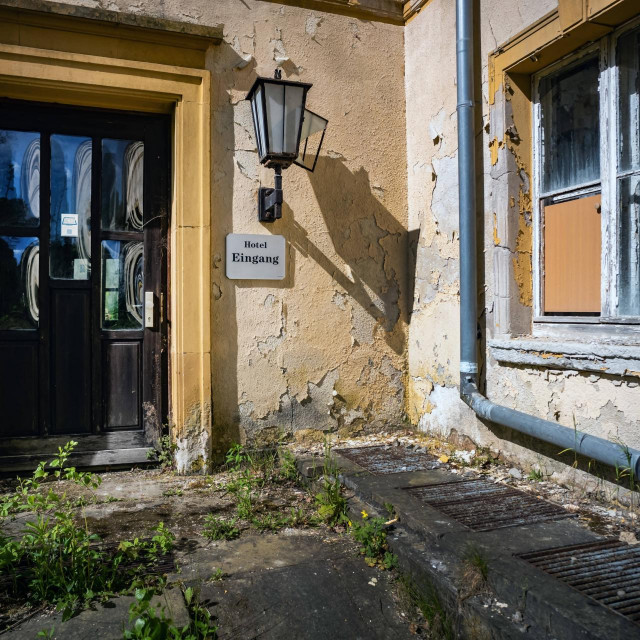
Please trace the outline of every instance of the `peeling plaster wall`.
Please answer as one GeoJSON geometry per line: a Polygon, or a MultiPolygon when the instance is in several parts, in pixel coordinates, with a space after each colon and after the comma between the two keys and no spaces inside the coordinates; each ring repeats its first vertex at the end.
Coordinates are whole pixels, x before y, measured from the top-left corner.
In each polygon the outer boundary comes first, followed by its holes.
{"type": "Polygon", "coordinates": [[[232,441],[260,443],[305,430],[350,432],[400,422],[403,414],[408,299],[405,106],[404,97],[404,36],[402,27],[255,0],[99,0],[77,0],[73,3],[224,27],[223,43],[208,50],[206,67],[212,72],[212,238],[212,401],[213,431],[207,439],[192,425],[175,425],[181,468],[188,469],[212,449],[214,454],[224,451],[232,441]],[[272,76],[277,65],[283,69],[283,78],[313,83],[307,106],[330,120],[322,156],[313,175],[294,166],[283,173],[284,201],[282,220],[268,226],[257,222],[257,192],[260,185],[273,186],[273,172],[259,166],[249,104],[243,100],[256,75],[272,76]],[[288,241],[287,274],[283,282],[229,281],[224,274],[225,236],[230,232],[283,234],[288,241]]]}
{"type": "MultiPolygon", "coordinates": [[[[495,402],[572,427],[574,420],[579,430],[640,448],[640,394],[638,378],[628,363],[633,347],[624,348],[625,337],[619,337],[618,344],[606,348],[598,338],[567,334],[560,340],[547,337],[542,348],[529,338],[519,350],[515,339],[532,333],[532,209],[530,189],[530,131],[517,131],[512,113],[523,105],[505,97],[505,87],[499,87],[490,107],[488,91],[488,64],[490,52],[558,6],[556,0],[528,1],[481,0],[478,7],[482,87],[478,142],[479,202],[484,203],[484,259],[479,268],[481,323],[488,397],[495,402]]],[[[408,341],[407,415],[420,429],[438,434],[468,436],[479,445],[491,447],[525,464],[540,463],[541,450],[500,429],[481,423],[459,398],[459,295],[455,46],[455,3],[445,0],[431,0],[405,29],[409,231],[418,233],[415,286],[408,341]]],[[[553,457],[556,452],[547,450],[542,454],[553,457]]]]}

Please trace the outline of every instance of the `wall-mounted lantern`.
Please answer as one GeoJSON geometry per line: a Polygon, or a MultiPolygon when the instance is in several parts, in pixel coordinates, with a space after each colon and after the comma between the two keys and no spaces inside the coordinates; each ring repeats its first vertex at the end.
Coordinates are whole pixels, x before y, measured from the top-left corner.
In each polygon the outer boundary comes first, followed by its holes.
{"type": "Polygon", "coordinates": [[[272,222],[281,217],[283,197],[281,172],[294,163],[310,171],[314,171],[328,121],[321,117],[305,109],[307,93],[312,85],[307,83],[281,80],[281,71],[277,68],[273,79],[258,77],[246,97],[251,103],[254,126],[260,163],[275,170],[275,189],[260,187],[258,195],[258,212],[260,222],[272,222]],[[300,154],[301,140],[305,142],[300,154]]]}

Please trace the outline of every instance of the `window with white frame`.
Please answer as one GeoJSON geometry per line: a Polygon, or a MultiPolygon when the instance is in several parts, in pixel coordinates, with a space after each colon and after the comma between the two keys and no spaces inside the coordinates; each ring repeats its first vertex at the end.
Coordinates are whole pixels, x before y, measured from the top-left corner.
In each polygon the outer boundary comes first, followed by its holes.
{"type": "Polygon", "coordinates": [[[534,122],[535,201],[534,272],[536,321],[640,323],[640,26],[626,27],[534,76],[535,115],[534,122]]]}

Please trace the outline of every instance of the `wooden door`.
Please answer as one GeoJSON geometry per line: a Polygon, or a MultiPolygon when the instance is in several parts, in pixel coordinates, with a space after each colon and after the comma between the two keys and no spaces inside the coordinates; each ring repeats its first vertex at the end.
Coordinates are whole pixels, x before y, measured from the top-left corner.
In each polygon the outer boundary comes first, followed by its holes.
{"type": "Polygon", "coordinates": [[[166,414],[167,380],[166,305],[168,197],[168,117],[7,102],[0,103],[0,438],[94,435],[108,432],[149,430],[157,433],[166,414]],[[148,303],[145,323],[145,297],[148,303]]]}

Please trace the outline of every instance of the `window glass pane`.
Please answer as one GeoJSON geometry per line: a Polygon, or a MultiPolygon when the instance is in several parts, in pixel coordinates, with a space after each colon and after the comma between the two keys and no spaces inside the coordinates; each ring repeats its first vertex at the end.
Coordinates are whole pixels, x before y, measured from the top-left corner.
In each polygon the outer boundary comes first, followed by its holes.
{"type": "Polygon", "coordinates": [[[619,129],[618,135],[619,143],[619,170],[624,170],[640,168],[640,129],[639,118],[640,114],[639,95],[640,76],[639,72],[640,52],[640,30],[636,30],[624,35],[619,39],[617,47],[617,61],[619,68],[619,97],[618,101],[619,129]]]}
{"type": "Polygon", "coordinates": [[[143,325],[143,306],[144,290],[143,267],[143,243],[104,240],[102,244],[102,325],[103,329],[141,329],[143,325]]]}
{"type": "Polygon", "coordinates": [[[564,69],[543,78],[539,83],[542,123],[543,191],[548,192],[598,180],[600,175],[600,134],[599,129],[598,60],[597,55],[569,69],[564,69]]]}
{"type": "Polygon", "coordinates": [[[39,283],[39,242],[37,237],[22,237],[0,236],[0,329],[37,329],[39,318],[39,305],[38,301],[39,283]]]}
{"type": "Polygon", "coordinates": [[[624,316],[640,316],[640,176],[634,175],[618,180],[619,196],[618,263],[618,314],[624,316]]]}
{"type": "Polygon", "coordinates": [[[102,143],[102,228],[106,230],[116,230],[141,231],[143,227],[143,182],[144,148],[143,142],[137,141],[104,139],[102,143]]]}
{"type": "Polygon", "coordinates": [[[38,226],[40,215],[40,135],[37,133],[0,130],[0,225],[38,226]]]}
{"type": "Polygon", "coordinates": [[[51,135],[51,196],[50,277],[58,279],[85,280],[89,278],[91,269],[91,182],[92,144],[90,138],[58,135],[51,135]]]}

